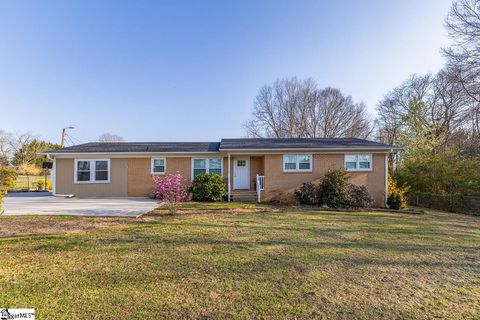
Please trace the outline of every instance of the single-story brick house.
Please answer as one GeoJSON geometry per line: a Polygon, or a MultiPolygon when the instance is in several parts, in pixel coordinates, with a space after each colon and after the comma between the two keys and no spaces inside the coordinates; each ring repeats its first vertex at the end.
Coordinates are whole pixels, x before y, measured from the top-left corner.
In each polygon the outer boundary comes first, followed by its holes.
{"type": "Polygon", "coordinates": [[[254,139],[223,139],[219,142],[142,142],[120,143],[88,143],[46,152],[47,156],[53,160],[52,183],[54,194],[73,194],[80,197],[93,196],[110,196],[114,197],[137,196],[146,196],[152,192],[152,182],[151,175],[162,175],[179,172],[189,181],[198,173],[217,173],[224,176],[230,196],[250,195],[262,201],[267,201],[278,192],[291,192],[304,182],[318,181],[329,168],[344,168],[350,172],[350,179],[353,184],[366,185],[377,206],[384,206],[387,192],[387,155],[399,148],[393,146],[355,138],[283,138],[279,139],[256,138],[254,139]]]}

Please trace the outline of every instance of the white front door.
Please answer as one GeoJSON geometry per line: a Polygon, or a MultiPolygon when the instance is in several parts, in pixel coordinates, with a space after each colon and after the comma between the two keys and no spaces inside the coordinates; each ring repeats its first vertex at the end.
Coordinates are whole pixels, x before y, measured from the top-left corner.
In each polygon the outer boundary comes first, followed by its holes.
{"type": "Polygon", "coordinates": [[[234,158],[234,175],[233,182],[234,180],[233,187],[235,189],[250,189],[250,181],[249,162],[249,158],[234,158]]]}

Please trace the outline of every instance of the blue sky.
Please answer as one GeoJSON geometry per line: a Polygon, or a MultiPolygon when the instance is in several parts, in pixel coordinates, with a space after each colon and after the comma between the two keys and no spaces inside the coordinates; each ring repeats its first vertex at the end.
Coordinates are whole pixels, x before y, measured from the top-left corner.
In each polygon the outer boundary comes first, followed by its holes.
{"type": "Polygon", "coordinates": [[[12,132],[31,132],[45,139],[58,142],[62,126],[76,126],[70,134],[81,142],[95,141],[102,132],[119,134],[129,141],[214,141],[224,137],[240,137],[244,135],[242,124],[249,118],[254,99],[260,87],[285,77],[314,78],[321,86],[335,86],[359,101],[364,101],[374,117],[376,103],[386,93],[413,73],[437,72],[444,62],[439,49],[449,44],[443,22],[451,4],[451,0],[368,0],[284,1],[280,0],[236,1],[4,1],[0,2],[0,129],[12,132]]]}

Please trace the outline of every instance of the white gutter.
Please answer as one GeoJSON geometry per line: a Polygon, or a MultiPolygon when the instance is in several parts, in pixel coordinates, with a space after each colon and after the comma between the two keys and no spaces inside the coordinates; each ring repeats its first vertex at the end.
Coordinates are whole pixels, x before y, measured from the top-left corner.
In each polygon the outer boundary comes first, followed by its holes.
{"type": "Polygon", "coordinates": [[[39,155],[64,157],[81,156],[91,156],[91,155],[108,157],[115,156],[119,157],[152,156],[159,156],[157,155],[177,157],[192,155],[201,155],[203,154],[208,155],[226,153],[226,152],[231,153],[233,152],[239,154],[263,154],[268,153],[273,154],[277,153],[279,154],[287,152],[313,152],[317,153],[326,152],[343,152],[366,151],[382,153],[385,152],[393,152],[393,150],[401,150],[404,148],[393,148],[389,149],[381,148],[318,148],[314,149],[310,148],[306,149],[304,148],[291,148],[287,149],[237,149],[233,150],[227,149],[222,149],[219,151],[197,152],[122,152],[61,152],[41,153],[39,155]]]}
{"type": "Polygon", "coordinates": [[[217,154],[220,152],[216,151],[191,152],[133,152],[124,151],[120,152],[47,152],[39,153],[39,155],[43,155],[47,156],[52,155],[89,155],[93,154],[112,155],[120,155],[124,154],[137,155],[166,155],[170,154],[174,155],[195,154],[217,154]]]}
{"type": "Polygon", "coordinates": [[[244,149],[228,149],[230,148],[224,149],[220,148],[219,151],[230,152],[241,152],[258,151],[256,152],[267,151],[279,152],[282,151],[336,151],[355,150],[353,151],[362,150],[372,150],[387,151],[400,150],[404,149],[401,147],[372,147],[374,146],[368,147],[350,147],[346,147],[326,148],[266,148],[244,149]]]}

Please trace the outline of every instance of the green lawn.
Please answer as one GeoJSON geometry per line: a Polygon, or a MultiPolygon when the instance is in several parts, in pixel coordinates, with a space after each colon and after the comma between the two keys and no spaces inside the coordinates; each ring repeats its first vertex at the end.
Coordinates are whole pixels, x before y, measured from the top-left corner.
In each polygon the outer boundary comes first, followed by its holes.
{"type": "Polygon", "coordinates": [[[0,307],[35,307],[38,319],[73,319],[254,318],[289,319],[298,318],[385,319],[480,318],[480,217],[434,212],[418,215],[379,212],[371,213],[353,213],[306,211],[243,205],[238,211],[230,203],[222,206],[210,205],[208,213],[201,213],[202,205],[190,204],[173,217],[160,210],[140,219],[52,217],[16,217],[0,216],[0,247],[2,259],[0,265],[0,307]]]}

